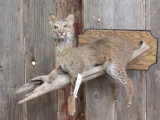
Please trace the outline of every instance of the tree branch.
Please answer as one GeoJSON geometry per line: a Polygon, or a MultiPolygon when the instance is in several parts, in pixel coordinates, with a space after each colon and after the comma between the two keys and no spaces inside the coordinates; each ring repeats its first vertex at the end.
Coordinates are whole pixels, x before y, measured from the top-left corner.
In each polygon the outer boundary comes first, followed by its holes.
{"type": "MultiPolygon", "coordinates": [[[[46,77],[44,76],[40,76],[33,78],[30,82],[23,85],[14,93],[22,93],[30,90],[34,90],[33,91],[26,95],[26,97],[22,100],[17,103],[21,104],[25,102],[35,98],[39,96],[57,89],[63,88],[70,84],[70,79],[69,75],[65,74],[61,75],[58,75],[57,78],[50,83],[47,82],[42,79],[46,77]]],[[[82,82],[85,82],[92,79],[102,75],[105,73],[105,69],[104,69],[103,65],[92,68],[92,69],[89,70],[84,72],[82,76],[83,76],[82,82]]],[[[149,46],[147,45],[143,42],[142,46],[138,49],[136,49],[133,53],[131,60],[135,58],[144,52],[149,49],[149,46]]]]}

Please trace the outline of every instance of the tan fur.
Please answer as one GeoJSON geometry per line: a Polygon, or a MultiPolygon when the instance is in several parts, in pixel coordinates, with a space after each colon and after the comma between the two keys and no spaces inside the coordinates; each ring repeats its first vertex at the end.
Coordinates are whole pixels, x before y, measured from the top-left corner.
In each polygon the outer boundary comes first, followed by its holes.
{"type": "MultiPolygon", "coordinates": [[[[50,16],[51,33],[56,43],[57,51],[57,67],[59,67],[60,66],[63,71],[68,72],[72,79],[71,95],[73,92],[74,86],[74,82],[76,78],[78,73],[82,74],[85,71],[97,65],[104,65],[107,74],[111,76],[114,80],[115,82],[119,82],[123,84],[125,87],[127,91],[126,104],[129,108],[132,102],[133,90],[133,84],[131,80],[129,78],[126,73],[125,68],[131,57],[135,48],[135,45],[132,45],[129,41],[120,39],[118,37],[114,36],[107,36],[103,38],[95,40],[91,42],[80,47],[74,48],[72,46],[72,41],[74,37],[74,32],[73,25],[74,19],[73,15],[69,15],[68,17],[63,20],[59,20],[54,16],[50,16]]],[[[69,113],[72,114],[74,113],[69,113]]]]}

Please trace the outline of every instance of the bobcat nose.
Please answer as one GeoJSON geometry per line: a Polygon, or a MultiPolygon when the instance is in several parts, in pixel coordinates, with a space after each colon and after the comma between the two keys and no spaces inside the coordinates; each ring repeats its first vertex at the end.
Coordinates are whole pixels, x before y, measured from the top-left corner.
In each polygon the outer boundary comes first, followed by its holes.
{"type": "Polygon", "coordinates": [[[60,35],[65,35],[65,33],[63,32],[59,32],[60,35]]]}
{"type": "Polygon", "coordinates": [[[63,35],[64,32],[60,32],[60,35],[63,35]]]}

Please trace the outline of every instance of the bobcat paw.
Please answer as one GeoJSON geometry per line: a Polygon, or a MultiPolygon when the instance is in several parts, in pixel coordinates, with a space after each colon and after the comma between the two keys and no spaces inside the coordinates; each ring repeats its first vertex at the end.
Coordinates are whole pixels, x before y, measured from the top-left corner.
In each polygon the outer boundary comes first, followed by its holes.
{"type": "Polygon", "coordinates": [[[47,80],[46,82],[49,84],[51,84],[53,80],[47,80]]]}
{"type": "Polygon", "coordinates": [[[126,99],[125,103],[126,107],[130,107],[132,103],[132,100],[128,99],[126,99]]]}
{"type": "Polygon", "coordinates": [[[118,101],[119,97],[118,94],[114,94],[114,97],[115,101],[118,101]]]}
{"type": "Polygon", "coordinates": [[[46,83],[51,84],[53,80],[54,79],[49,79],[51,78],[47,75],[43,76],[41,76],[41,80],[44,82],[48,82],[46,83]]]}

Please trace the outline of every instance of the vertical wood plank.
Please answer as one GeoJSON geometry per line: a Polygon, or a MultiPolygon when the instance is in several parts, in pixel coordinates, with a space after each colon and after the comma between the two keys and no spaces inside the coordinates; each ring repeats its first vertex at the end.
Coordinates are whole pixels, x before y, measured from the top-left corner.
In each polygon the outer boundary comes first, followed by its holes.
{"type": "MultiPolygon", "coordinates": [[[[129,76],[133,81],[134,85],[134,95],[131,107],[129,108],[125,107],[125,104],[124,104],[126,93],[125,89],[121,84],[119,99],[116,104],[115,116],[115,120],[136,120],[134,119],[141,120],[146,120],[146,72],[142,71],[141,72],[136,70],[131,70],[127,72],[129,76]]],[[[137,29],[144,30],[145,28],[145,1],[141,0],[115,0],[114,3],[114,28],[117,29],[134,29],[139,30],[137,29]]]]}
{"type": "Polygon", "coordinates": [[[145,22],[146,18],[145,17],[145,9],[146,11],[145,4],[146,4],[144,0],[115,0],[114,3],[114,29],[129,29],[144,30],[145,28],[145,24],[146,26],[145,22]]]}
{"type": "MultiPolygon", "coordinates": [[[[100,77],[94,80],[86,82],[86,94],[86,102],[85,119],[88,120],[114,120],[114,113],[115,103],[113,97],[113,85],[111,82],[111,81],[104,77],[100,77]]],[[[113,1],[111,0],[93,0],[95,1],[88,0],[84,0],[84,28],[91,28],[108,29],[113,28],[113,1]]]]}
{"type": "MultiPolygon", "coordinates": [[[[24,16],[23,20],[24,28],[25,50],[25,66],[26,82],[30,80],[32,78],[36,76],[44,74],[48,74],[54,67],[54,59],[53,57],[54,53],[54,49],[49,27],[49,14],[51,14],[55,13],[55,1],[51,0],[24,0],[24,5],[23,3],[24,8],[23,12],[24,16]],[[36,65],[32,65],[32,61],[36,61],[36,65]]],[[[51,92],[27,103],[27,119],[30,120],[56,120],[57,118],[57,107],[56,92],[51,92]]]]}
{"type": "Polygon", "coordinates": [[[87,28],[91,28],[108,29],[113,28],[113,0],[93,0],[95,1],[88,0],[84,0],[84,26],[85,30],[87,28]],[[98,21],[99,18],[99,23],[98,21]]]}
{"type": "Polygon", "coordinates": [[[86,85],[86,108],[85,119],[88,120],[114,120],[114,114],[115,102],[113,96],[113,85],[105,76],[101,76],[91,82],[87,82],[86,85]]]}
{"type": "MultiPolygon", "coordinates": [[[[74,116],[75,117],[69,116],[68,111],[68,99],[70,91],[68,86],[68,88],[58,90],[58,120],[82,120],[84,119],[84,115],[83,115],[84,110],[83,99],[84,101],[83,94],[83,85],[79,91],[78,96],[78,98],[76,100],[76,112],[74,116]]],[[[75,27],[75,37],[78,38],[78,36],[82,31],[82,20],[81,15],[82,17],[81,9],[82,11],[82,1],[80,0],[56,0],[57,16],[57,17],[61,18],[65,18],[66,17],[70,14],[74,14],[75,18],[74,29],[75,27]]],[[[77,40],[73,42],[74,47],[75,46],[77,46],[77,40]]]]}
{"type": "Polygon", "coordinates": [[[14,93],[15,89],[19,86],[24,83],[24,54],[23,50],[24,46],[23,39],[22,12],[22,1],[20,0],[0,0],[0,119],[3,120],[25,120],[25,107],[17,104],[19,99],[22,99],[23,95],[16,96],[14,93]]]}
{"type": "MultiPolygon", "coordinates": [[[[159,120],[160,118],[160,113],[159,115],[160,107],[160,74],[160,48],[160,41],[158,45],[157,63],[158,64],[156,64],[152,66],[147,74],[147,120],[159,120]]],[[[147,28],[150,29],[151,29],[152,34],[156,37],[160,39],[160,26],[159,22],[160,18],[160,4],[159,0],[147,0],[146,8],[147,14],[147,20],[146,18],[147,24],[147,28]]]]}

